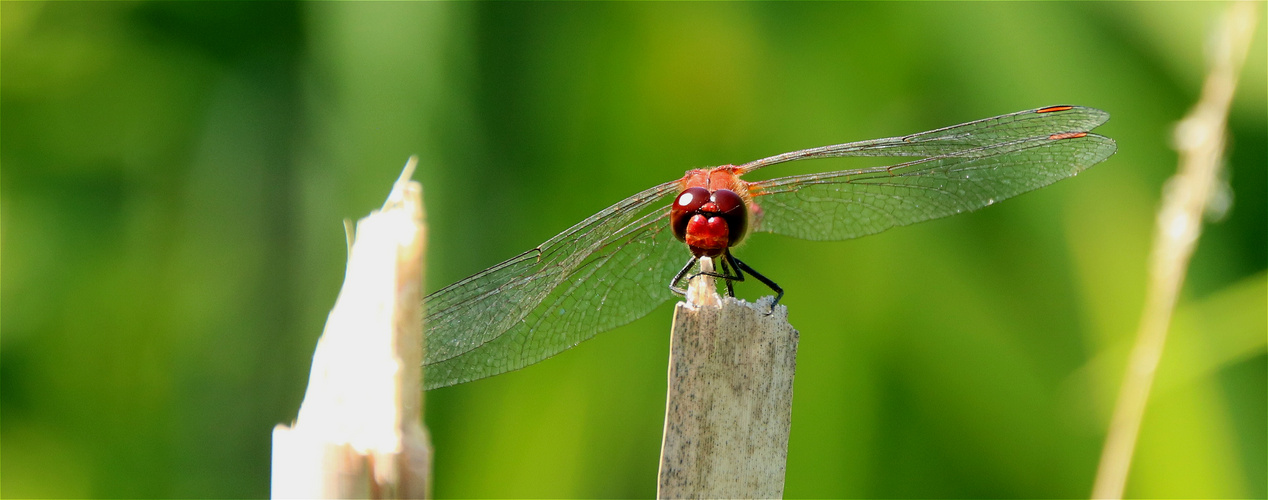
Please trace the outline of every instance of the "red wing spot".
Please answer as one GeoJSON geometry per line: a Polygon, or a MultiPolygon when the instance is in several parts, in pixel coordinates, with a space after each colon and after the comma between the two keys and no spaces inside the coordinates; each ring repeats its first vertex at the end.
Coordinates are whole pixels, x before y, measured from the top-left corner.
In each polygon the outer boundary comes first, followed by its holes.
{"type": "Polygon", "coordinates": [[[1053,106],[1042,108],[1035,111],[1038,113],[1042,113],[1055,112],[1066,111],[1074,108],[1071,106],[1066,106],[1053,106]]]}
{"type": "Polygon", "coordinates": [[[1073,105],[1050,105],[1050,107],[1044,108],[1039,108],[1035,110],[1035,113],[1046,113],[1063,112],[1067,112],[1071,109],[1074,109],[1073,105]]]}
{"type": "Polygon", "coordinates": [[[1088,134],[1085,132],[1073,132],[1069,133],[1065,133],[1053,134],[1049,136],[1049,140],[1056,140],[1076,138],[1084,137],[1088,134]]]}

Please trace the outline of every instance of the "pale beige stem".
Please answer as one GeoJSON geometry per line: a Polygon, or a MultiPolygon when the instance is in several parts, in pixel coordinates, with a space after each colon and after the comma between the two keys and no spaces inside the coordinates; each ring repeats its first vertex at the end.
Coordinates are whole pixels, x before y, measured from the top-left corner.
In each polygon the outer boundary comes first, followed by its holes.
{"type": "MultiPolygon", "coordinates": [[[[701,275],[689,281],[686,302],[695,306],[712,306],[717,307],[720,303],[720,299],[717,292],[715,279],[708,276],[701,275]]],[[[701,257],[699,260],[700,271],[703,273],[715,272],[713,259],[709,257],[701,257]]]]}
{"type": "Polygon", "coordinates": [[[315,351],[309,385],[293,427],[278,424],[273,433],[272,492],[273,498],[425,498],[430,496],[431,447],[422,420],[422,262],[426,236],[419,183],[409,181],[417,160],[411,157],[382,209],[358,221],[351,245],[345,281],[315,351]]]}
{"type": "Polygon", "coordinates": [[[1140,325],[1107,435],[1092,495],[1095,499],[1118,499],[1122,497],[1146,404],[1166,339],[1169,324],[1191,255],[1200,234],[1202,217],[1217,188],[1225,140],[1227,114],[1257,19],[1257,5],[1250,2],[1238,2],[1231,5],[1214,35],[1211,67],[1199,101],[1189,115],[1177,125],[1175,138],[1179,157],[1178,172],[1166,185],[1158,217],[1150,265],[1149,286],[1140,325]]]}
{"type": "MultiPolygon", "coordinates": [[[[702,276],[693,279],[688,292],[689,302],[676,305],[671,341],[666,417],[658,481],[657,498],[782,498],[791,416],[792,391],[798,333],[787,321],[787,308],[776,306],[770,315],[769,297],[756,304],[716,296],[713,278],[702,276]]],[[[712,263],[702,259],[702,270],[712,270],[712,263]]]]}

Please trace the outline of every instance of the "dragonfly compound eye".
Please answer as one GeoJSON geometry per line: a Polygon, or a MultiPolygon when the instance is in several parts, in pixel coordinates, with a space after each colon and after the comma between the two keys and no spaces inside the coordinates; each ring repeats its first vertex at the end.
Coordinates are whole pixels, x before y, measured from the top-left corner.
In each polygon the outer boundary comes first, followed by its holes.
{"type": "Polygon", "coordinates": [[[696,214],[704,205],[710,201],[710,194],[708,190],[702,187],[692,187],[683,191],[676,197],[671,209],[671,222],[674,234],[680,241],[685,241],[687,225],[692,215],[696,214]]]}
{"type": "Polygon", "coordinates": [[[712,193],[710,200],[716,205],[717,210],[727,223],[729,229],[728,246],[734,246],[743,238],[747,229],[747,218],[748,214],[743,199],[733,191],[725,189],[718,189],[712,193]]]}

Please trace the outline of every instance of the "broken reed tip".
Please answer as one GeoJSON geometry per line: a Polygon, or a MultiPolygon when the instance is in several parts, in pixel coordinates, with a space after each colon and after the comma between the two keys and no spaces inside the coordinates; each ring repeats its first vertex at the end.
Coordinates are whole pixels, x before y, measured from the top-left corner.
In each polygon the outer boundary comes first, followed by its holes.
{"type": "Polygon", "coordinates": [[[703,306],[716,307],[721,306],[721,300],[718,295],[715,278],[704,274],[714,272],[713,258],[708,257],[699,258],[700,274],[689,281],[686,299],[686,303],[690,306],[698,308],[703,306]]]}

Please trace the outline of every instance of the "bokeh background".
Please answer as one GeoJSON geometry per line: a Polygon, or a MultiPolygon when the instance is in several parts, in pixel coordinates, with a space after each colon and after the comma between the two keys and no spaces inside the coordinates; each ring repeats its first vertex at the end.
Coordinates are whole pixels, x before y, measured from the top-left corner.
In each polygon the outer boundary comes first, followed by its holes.
{"type": "MultiPolygon", "coordinates": [[[[694,167],[741,162],[793,149],[909,133],[1042,105],[1079,104],[1106,109],[1114,119],[1097,131],[1118,140],[1119,154],[1081,176],[987,209],[848,242],[822,243],[758,234],[737,255],[780,283],[801,341],[786,485],[787,497],[1087,497],[1142,303],[1151,233],[1162,186],[1177,166],[1170,131],[1200,92],[1207,35],[1223,5],[1216,3],[224,3],[5,3],[0,4],[0,207],[3,263],[0,367],[3,497],[262,497],[268,495],[271,428],[294,418],[305,387],[312,350],[344,275],[343,217],[359,218],[380,205],[408,155],[419,154],[430,228],[427,281],[431,291],[521,252],[619,199],[694,167]]],[[[1264,26],[1261,22],[1231,115],[1226,211],[1207,227],[1194,258],[1147,414],[1127,492],[1132,497],[1265,497],[1268,412],[1266,185],[1268,115],[1264,26]]],[[[426,394],[426,419],[436,447],[435,492],[438,497],[648,497],[654,495],[663,413],[671,307],[667,304],[646,317],[525,370],[426,394]]],[[[821,160],[767,169],[768,177],[869,165],[867,160],[821,160]]],[[[766,290],[745,284],[738,293],[753,299],[766,290]]]]}

